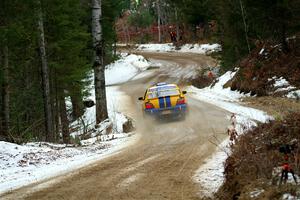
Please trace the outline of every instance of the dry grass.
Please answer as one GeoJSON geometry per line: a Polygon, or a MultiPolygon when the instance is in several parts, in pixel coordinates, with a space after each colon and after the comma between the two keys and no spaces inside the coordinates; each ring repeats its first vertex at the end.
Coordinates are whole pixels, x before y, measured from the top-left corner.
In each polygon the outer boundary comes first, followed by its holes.
{"type": "Polygon", "coordinates": [[[273,86],[274,81],[269,81],[268,79],[275,76],[280,77],[284,77],[292,86],[300,87],[300,44],[300,37],[296,37],[295,39],[288,41],[290,49],[289,53],[282,51],[281,46],[276,45],[269,42],[266,42],[259,45],[254,49],[251,52],[248,56],[241,60],[239,64],[240,69],[230,84],[230,87],[235,90],[237,90],[248,93],[250,92],[259,96],[265,96],[275,92],[277,90],[273,86]],[[261,48],[264,48],[264,52],[260,54],[261,48]]]}
{"type": "Polygon", "coordinates": [[[247,106],[259,109],[264,111],[271,115],[276,119],[281,120],[288,115],[293,112],[297,112],[300,113],[300,101],[298,101],[286,98],[278,97],[266,96],[264,97],[254,97],[256,98],[251,97],[243,99],[243,102],[248,105],[247,106]]]}

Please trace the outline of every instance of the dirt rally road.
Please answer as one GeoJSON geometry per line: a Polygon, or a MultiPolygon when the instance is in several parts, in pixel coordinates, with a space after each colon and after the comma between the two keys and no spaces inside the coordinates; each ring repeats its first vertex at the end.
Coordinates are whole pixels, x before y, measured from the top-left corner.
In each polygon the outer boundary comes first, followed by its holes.
{"type": "Polygon", "coordinates": [[[118,154],[100,161],[71,174],[19,189],[1,198],[6,199],[28,199],[32,200],[51,199],[55,200],[66,199],[82,200],[86,199],[113,200],[158,200],[165,199],[176,200],[201,199],[199,192],[199,185],[193,182],[192,178],[196,171],[206,158],[212,154],[216,148],[210,141],[215,134],[220,140],[225,139],[225,128],[229,123],[226,117],[229,113],[212,105],[201,102],[188,97],[189,114],[185,121],[168,121],[159,123],[151,120],[147,121],[142,120],[141,106],[137,98],[143,95],[146,88],[151,82],[163,81],[180,82],[182,86],[192,73],[190,72],[211,65],[215,65],[214,60],[209,57],[202,55],[166,54],[144,53],[145,57],[160,65],[160,68],[155,68],[140,75],[130,82],[122,85],[120,89],[129,95],[131,102],[126,102],[126,107],[122,111],[134,119],[137,127],[138,140],[134,144],[118,154]]]}

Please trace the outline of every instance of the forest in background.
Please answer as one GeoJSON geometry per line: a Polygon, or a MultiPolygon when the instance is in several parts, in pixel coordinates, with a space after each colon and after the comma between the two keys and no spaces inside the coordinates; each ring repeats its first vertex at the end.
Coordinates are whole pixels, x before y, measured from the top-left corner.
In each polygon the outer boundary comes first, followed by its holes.
{"type": "MultiPolygon", "coordinates": [[[[82,115],[84,111],[83,98],[86,94],[85,87],[88,83],[83,81],[93,68],[93,57],[94,51],[92,36],[92,1],[82,0],[66,0],[62,1],[56,0],[27,1],[9,0],[0,1],[0,73],[1,95],[0,103],[1,109],[0,122],[0,139],[19,143],[29,141],[45,141],[57,142],[62,140],[66,143],[70,142],[69,133],[69,123],[82,115]],[[45,95],[43,91],[43,63],[40,40],[41,30],[40,21],[42,17],[46,58],[48,68],[50,107],[52,115],[50,121],[51,133],[47,133],[47,126],[45,116],[45,95]],[[67,97],[72,103],[72,110],[64,103],[67,97]],[[63,139],[60,134],[63,130],[65,138],[63,139]]],[[[105,64],[113,61],[112,45],[115,41],[114,22],[124,7],[126,1],[117,1],[103,0],[102,5],[103,18],[101,22],[105,44],[105,64]]]]}
{"type": "MultiPolygon", "coordinates": [[[[45,141],[68,142],[69,122],[81,116],[84,111],[83,97],[85,96],[85,84],[84,79],[93,68],[93,58],[94,50],[91,31],[92,17],[92,1],[84,0],[66,0],[62,1],[54,0],[36,0],[29,1],[5,0],[0,2],[0,75],[1,93],[0,104],[1,108],[0,121],[0,139],[20,143],[26,141],[45,141]],[[40,47],[40,30],[39,25],[40,15],[43,20],[46,56],[49,69],[50,108],[53,114],[52,119],[53,137],[47,137],[45,117],[45,106],[43,86],[42,63],[40,47]],[[65,103],[65,98],[70,98],[72,105],[71,114],[65,103]],[[59,136],[64,130],[66,138],[59,136]]],[[[204,31],[200,39],[215,42],[222,44],[221,67],[225,71],[234,67],[239,60],[246,56],[259,45],[266,42],[282,45],[283,51],[288,52],[289,48],[285,39],[300,32],[300,2],[296,0],[210,0],[138,0],[134,1],[126,0],[102,0],[102,8],[103,16],[101,23],[103,27],[104,47],[104,63],[109,63],[115,59],[115,45],[117,38],[115,23],[126,11],[130,12],[127,23],[131,26],[145,29],[155,26],[158,30],[158,41],[163,42],[164,35],[159,31],[163,26],[171,24],[175,26],[178,35],[181,26],[193,33],[196,33],[199,27],[204,31]],[[216,22],[217,30],[210,32],[210,25],[212,21],[216,22]]],[[[199,42],[199,35],[192,34],[190,42],[199,42]]],[[[141,38],[141,42],[147,41],[147,38],[141,38]]]]}
{"type": "MultiPolygon", "coordinates": [[[[300,31],[300,2],[296,0],[269,0],[265,1],[253,0],[196,0],[139,0],[131,10],[131,14],[123,24],[139,28],[143,28],[160,27],[168,26],[166,33],[160,33],[164,36],[157,41],[168,41],[169,35],[168,30],[173,30],[180,36],[180,29],[184,29],[188,31],[186,38],[188,42],[217,42],[222,44],[222,66],[224,71],[230,69],[240,60],[248,54],[257,46],[265,42],[277,44],[282,44],[284,51],[288,51],[288,46],[285,38],[292,36],[300,31]],[[169,26],[175,27],[171,29],[168,29],[169,26]]],[[[151,36],[146,34],[142,34],[142,38],[135,42],[146,42],[150,40],[151,36]]],[[[118,30],[122,31],[128,27],[118,30]]]]}

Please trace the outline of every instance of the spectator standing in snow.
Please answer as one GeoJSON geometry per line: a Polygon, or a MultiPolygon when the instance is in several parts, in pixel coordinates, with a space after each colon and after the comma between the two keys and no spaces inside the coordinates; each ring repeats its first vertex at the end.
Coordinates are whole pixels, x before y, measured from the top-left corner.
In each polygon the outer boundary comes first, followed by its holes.
{"type": "Polygon", "coordinates": [[[179,41],[182,41],[183,39],[184,33],[183,28],[180,28],[179,31],[179,41]]]}
{"type": "Polygon", "coordinates": [[[284,162],[282,166],[281,176],[279,184],[280,185],[281,185],[283,180],[285,185],[286,181],[287,183],[288,178],[288,174],[291,173],[296,184],[297,184],[297,180],[296,178],[293,170],[289,163],[289,159],[290,159],[289,155],[293,155],[293,146],[292,146],[288,144],[286,145],[282,145],[279,149],[280,152],[284,154],[284,162]]]}
{"type": "Polygon", "coordinates": [[[297,180],[296,178],[293,170],[287,161],[288,160],[286,160],[283,165],[282,167],[282,171],[279,185],[283,184],[282,183],[283,180],[285,185],[288,179],[288,173],[291,173],[296,184],[297,184],[297,180]]]}
{"type": "Polygon", "coordinates": [[[177,42],[176,36],[176,32],[172,31],[168,34],[170,34],[171,42],[177,42]]]}
{"type": "Polygon", "coordinates": [[[233,112],[230,118],[231,124],[231,125],[227,127],[227,133],[229,136],[230,141],[233,143],[234,143],[237,138],[238,135],[236,129],[236,116],[233,112]]]}

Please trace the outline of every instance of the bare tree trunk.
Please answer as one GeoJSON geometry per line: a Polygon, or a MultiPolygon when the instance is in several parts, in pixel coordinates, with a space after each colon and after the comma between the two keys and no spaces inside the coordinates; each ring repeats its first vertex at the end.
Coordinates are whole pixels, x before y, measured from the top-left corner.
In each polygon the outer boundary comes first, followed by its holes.
{"type": "Polygon", "coordinates": [[[198,26],[194,25],[192,27],[193,38],[194,42],[198,42],[198,38],[199,40],[197,33],[197,27],[198,26]]]}
{"type": "Polygon", "coordinates": [[[41,67],[42,69],[42,80],[43,88],[44,108],[45,115],[46,135],[46,141],[50,142],[54,142],[53,122],[52,113],[50,93],[49,74],[47,59],[46,54],[45,41],[44,34],[43,15],[41,3],[42,2],[38,1],[39,6],[38,9],[38,21],[39,41],[39,46],[42,65],[41,67]]]}
{"type": "MultiPolygon", "coordinates": [[[[55,92],[55,102],[53,111],[52,115],[53,113],[54,129],[54,133],[55,141],[59,141],[60,137],[60,114],[59,101],[59,97],[56,89],[55,92]]],[[[56,87],[57,89],[57,86],[56,87]]]]}
{"type": "Polygon", "coordinates": [[[93,63],[94,71],[95,90],[96,102],[96,122],[97,124],[104,120],[108,118],[107,109],[106,95],[105,80],[105,67],[103,61],[103,51],[104,53],[103,44],[102,28],[101,23],[102,17],[101,4],[101,0],[92,0],[92,33],[93,37],[94,57],[94,65],[93,63]]]}
{"type": "Polygon", "coordinates": [[[128,43],[131,43],[131,38],[128,28],[127,24],[126,26],[126,32],[128,40],[128,43]]]}
{"type": "Polygon", "coordinates": [[[9,68],[8,47],[6,46],[4,46],[3,51],[4,64],[3,69],[3,83],[2,88],[3,96],[3,106],[2,110],[3,114],[2,113],[3,119],[2,118],[3,135],[7,141],[10,137],[10,103],[9,84],[9,68]]]}
{"type": "Polygon", "coordinates": [[[242,0],[239,0],[241,10],[242,14],[243,21],[244,25],[245,36],[246,42],[247,43],[248,53],[250,53],[250,47],[248,35],[248,28],[246,22],[246,15],[244,10],[244,6],[243,5],[242,0]]]}
{"type": "Polygon", "coordinates": [[[61,91],[60,98],[59,97],[59,102],[61,125],[62,131],[63,141],[65,144],[69,144],[70,142],[69,124],[69,120],[68,119],[66,106],[65,99],[63,91],[61,91]]]}
{"type": "Polygon", "coordinates": [[[161,29],[161,15],[160,4],[159,6],[160,2],[159,0],[156,0],[157,13],[158,17],[157,19],[158,29],[158,42],[160,43],[162,42],[161,29]]]}
{"type": "Polygon", "coordinates": [[[52,73],[52,90],[53,98],[51,98],[52,100],[52,107],[53,123],[54,131],[53,129],[55,141],[59,141],[60,137],[60,116],[59,99],[59,84],[57,78],[57,72],[55,68],[52,73]],[[56,94],[53,94],[54,93],[56,94]]]}
{"type": "Polygon", "coordinates": [[[79,118],[79,117],[83,115],[84,111],[83,104],[81,96],[81,94],[74,94],[73,92],[71,93],[70,94],[71,101],[72,105],[72,116],[73,120],[75,120],[79,118]]]}
{"type": "Polygon", "coordinates": [[[176,27],[176,35],[178,42],[180,39],[180,33],[179,26],[178,11],[176,7],[175,8],[175,13],[176,27]]]}
{"type": "Polygon", "coordinates": [[[287,36],[286,31],[286,24],[283,22],[282,22],[280,34],[281,34],[280,41],[281,39],[283,50],[284,52],[288,52],[289,51],[289,47],[286,39],[287,38],[286,34],[287,36]]]}
{"type": "MultiPolygon", "coordinates": [[[[2,124],[3,121],[2,117],[3,119],[2,115],[2,111],[0,111],[0,141],[6,140],[6,137],[5,137],[2,124]]],[[[2,99],[2,92],[0,95],[1,101],[2,99]]],[[[2,102],[0,102],[0,106],[2,106],[2,102]]]]}
{"type": "Polygon", "coordinates": [[[123,20],[122,23],[122,29],[125,41],[125,44],[128,44],[128,42],[129,44],[126,30],[123,20]]]}

